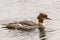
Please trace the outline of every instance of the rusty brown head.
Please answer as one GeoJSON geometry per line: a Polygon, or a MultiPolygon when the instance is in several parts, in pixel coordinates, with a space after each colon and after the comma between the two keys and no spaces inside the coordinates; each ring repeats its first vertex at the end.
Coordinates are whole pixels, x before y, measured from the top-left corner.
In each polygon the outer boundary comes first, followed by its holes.
{"type": "Polygon", "coordinates": [[[39,22],[43,22],[44,18],[45,19],[51,20],[52,19],[48,18],[48,15],[44,13],[40,13],[37,18],[39,22]]]}

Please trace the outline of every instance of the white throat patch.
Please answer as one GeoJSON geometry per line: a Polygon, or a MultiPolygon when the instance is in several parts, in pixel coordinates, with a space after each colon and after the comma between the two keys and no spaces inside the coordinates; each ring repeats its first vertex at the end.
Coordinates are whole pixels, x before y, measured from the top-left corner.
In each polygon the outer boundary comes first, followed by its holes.
{"type": "Polygon", "coordinates": [[[43,23],[39,23],[39,24],[41,27],[45,27],[45,24],[43,23]]]}

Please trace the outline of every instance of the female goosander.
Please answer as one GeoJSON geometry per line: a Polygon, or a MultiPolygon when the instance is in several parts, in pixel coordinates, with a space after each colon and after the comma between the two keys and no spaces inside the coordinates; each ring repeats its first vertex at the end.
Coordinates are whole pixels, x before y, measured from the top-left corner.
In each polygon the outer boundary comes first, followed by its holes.
{"type": "Polygon", "coordinates": [[[51,19],[47,17],[47,14],[41,13],[40,13],[37,18],[38,20],[38,24],[34,22],[30,21],[22,21],[13,23],[9,23],[6,27],[6,28],[13,29],[19,29],[32,30],[37,28],[41,29],[45,29],[45,27],[43,23],[44,19],[48,19],[51,20],[51,19]]]}

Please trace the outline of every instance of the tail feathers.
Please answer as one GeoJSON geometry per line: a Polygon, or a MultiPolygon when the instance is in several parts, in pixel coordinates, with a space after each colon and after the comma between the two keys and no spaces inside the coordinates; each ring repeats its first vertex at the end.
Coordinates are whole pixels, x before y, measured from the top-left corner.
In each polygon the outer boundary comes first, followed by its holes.
{"type": "Polygon", "coordinates": [[[6,27],[1,27],[4,28],[8,28],[6,27]]]}
{"type": "Polygon", "coordinates": [[[0,24],[2,28],[7,28],[7,25],[9,24],[0,24]]]}
{"type": "Polygon", "coordinates": [[[6,26],[10,23],[3,23],[0,25],[5,26],[6,26]]]}

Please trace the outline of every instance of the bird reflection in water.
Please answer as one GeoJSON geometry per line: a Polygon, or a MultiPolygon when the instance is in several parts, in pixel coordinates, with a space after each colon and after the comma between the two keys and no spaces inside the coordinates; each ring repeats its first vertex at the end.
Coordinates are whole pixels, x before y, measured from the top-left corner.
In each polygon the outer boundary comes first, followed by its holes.
{"type": "Polygon", "coordinates": [[[41,36],[39,36],[41,40],[46,40],[46,31],[44,30],[39,30],[39,35],[41,36]]]}

